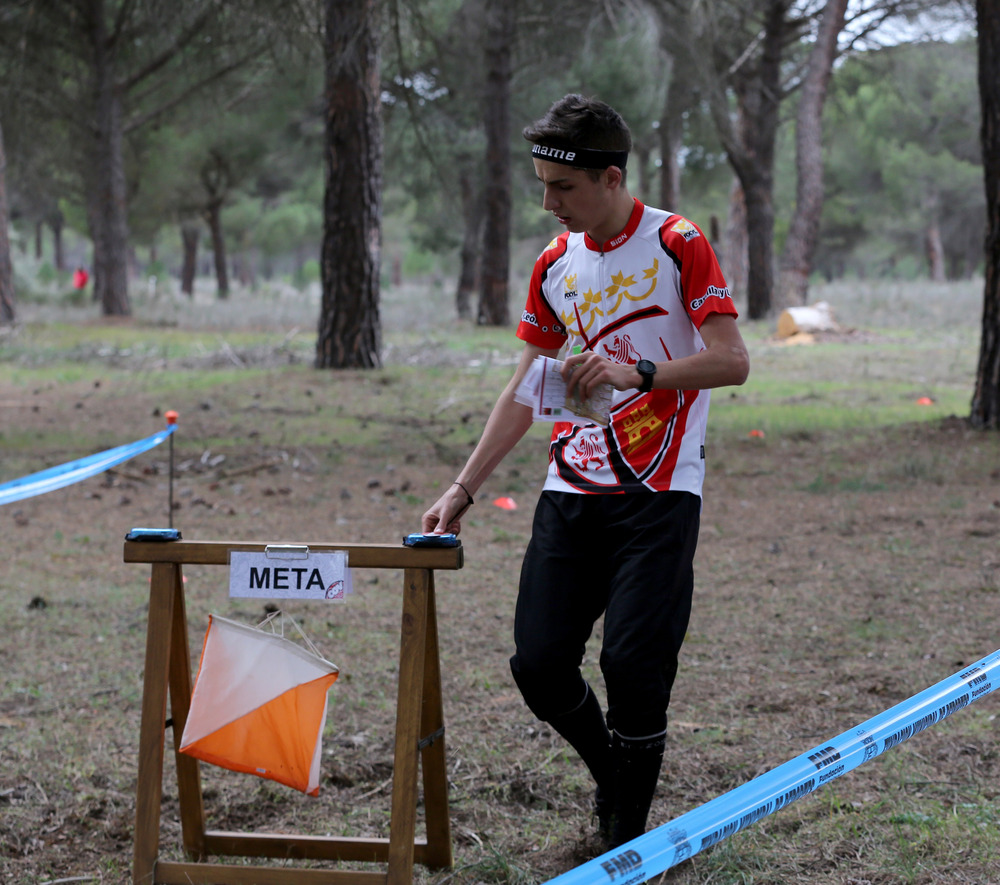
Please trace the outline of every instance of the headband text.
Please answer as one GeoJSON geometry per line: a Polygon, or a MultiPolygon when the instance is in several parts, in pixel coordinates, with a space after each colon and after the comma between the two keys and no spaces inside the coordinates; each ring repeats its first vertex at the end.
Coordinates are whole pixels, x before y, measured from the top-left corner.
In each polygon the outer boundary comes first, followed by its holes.
{"type": "Polygon", "coordinates": [[[589,169],[604,169],[612,166],[625,167],[628,156],[628,151],[609,151],[584,148],[558,148],[534,143],[531,150],[532,157],[566,165],[589,169]]]}

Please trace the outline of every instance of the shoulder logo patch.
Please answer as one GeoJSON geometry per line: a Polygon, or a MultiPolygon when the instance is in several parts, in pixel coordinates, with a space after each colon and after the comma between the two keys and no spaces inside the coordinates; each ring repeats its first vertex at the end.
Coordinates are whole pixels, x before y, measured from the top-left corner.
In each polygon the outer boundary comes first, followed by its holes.
{"type": "Polygon", "coordinates": [[[687,220],[682,219],[676,223],[671,227],[671,231],[679,233],[687,242],[701,235],[696,227],[687,220]]]}

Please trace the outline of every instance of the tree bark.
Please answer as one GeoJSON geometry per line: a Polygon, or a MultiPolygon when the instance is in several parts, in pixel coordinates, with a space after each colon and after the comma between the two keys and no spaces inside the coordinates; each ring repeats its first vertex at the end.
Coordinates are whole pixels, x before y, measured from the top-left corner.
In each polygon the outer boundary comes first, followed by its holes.
{"type": "Polygon", "coordinates": [[[0,126],[0,324],[12,324],[16,319],[15,295],[8,229],[8,221],[9,217],[6,184],[6,155],[4,145],[2,126],[0,126]]]}
{"type": "Polygon", "coordinates": [[[222,199],[214,198],[208,201],[203,209],[203,216],[209,231],[213,255],[213,260],[217,286],[217,297],[221,300],[227,299],[229,294],[229,281],[225,240],[221,222],[222,199]]]}
{"type": "Polygon", "coordinates": [[[773,241],[774,237],[773,171],[781,92],[781,61],[789,24],[786,16],[789,0],[771,0],[767,8],[759,58],[756,63],[737,70],[733,79],[739,114],[736,145],[728,145],[730,162],[740,180],[746,199],[748,260],[747,289],[748,318],[761,320],[771,313],[773,305],[774,275],[773,241]]]}
{"type": "Polygon", "coordinates": [[[129,316],[131,312],[128,290],[128,245],[127,194],[123,152],[123,113],[121,89],[115,80],[114,50],[109,41],[103,0],[91,0],[87,8],[88,24],[87,34],[92,60],[92,100],[94,107],[94,128],[91,140],[87,201],[90,208],[91,238],[94,244],[94,299],[100,302],[103,316],[129,316]]]}
{"type": "Polygon", "coordinates": [[[233,272],[239,284],[246,288],[252,288],[255,284],[255,278],[253,265],[246,251],[241,249],[233,259],[233,272]]]}
{"type": "Polygon", "coordinates": [[[761,174],[748,177],[744,184],[747,212],[747,254],[748,258],[747,291],[748,318],[761,319],[767,317],[773,309],[774,270],[773,251],[774,229],[773,186],[772,176],[761,174]]]}
{"type": "Polygon", "coordinates": [[[680,66],[675,62],[671,67],[670,82],[667,89],[659,122],[658,134],[661,158],[660,177],[660,207],[668,211],[678,211],[681,204],[681,168],[679,160],[679,150],[683,142],[682,119],[683,113],[691,103],[692,92],[688,81],[679,71],[680,66]]]}
{"type": "Polygon", "coordinates": [[[944,247],[940,227],[936,220],[930,220],[925,228],[924,235],[925,252],[927,258],[929,279],[933,282],[942,282],[946,280],[944,247]]]}
{"type": "Polygon", "coordinates": [[[729,289],[734,299],[743,298],[746,294],[748,270],[747,219],[745,194],[738,178],[734,177],[730,190],[729,196],[726,232],[724,237],[721,263],[729,289]]]}
{"type": "Polygon", "coordinates": [[[809,278],[819,234],[824,194],[822,143],[822,115],[837,48],[838,37],[844,26],[848,0],[827,0],[814,44],[809,56],[806,74],[801,88],[796,125],[796,204],[782,256],[777,302],[778,309],[791,305],[807,304],[809,278]]]}
{"type": "Polygon", "coordinates": [[[994,0],[976,0],[978,39],[978,74],[981,110],[981,138],[988,221],[985,248],[985,274],[981,345],[971,408],[970,422],[975,427],[994,430],[1000,429],[1000,10],[994,0]]]}
{"type": "Polygon", "coordinates": [[[508,299],[511,222],[510,91],[512,75],[512,48],[515,31],[515,4],[509,0],[487,0],[485,9],[484,48],[486,71],[486,87],[483,99],[487,173],[485,192],[485,224],[477,321],[481,325],[503,326],[509,323],[508,299]]]}
{"type": "Polygon", "coordinates": [[[378,0],[326,0],[325,12],[326,118],[325,145],[326,181],[324,200],[324,230],[321,257],[322,294],[315,364],[317,368],[378,368],[381,364],[381,323],[379,314],[381,241],[382,134],[380,67],[377,20],[378,0]]]}
{"type": "Polygon", "coordinates": [[[181,276],[181,291],[189,297],[193,297],[197,263],[197,254],[200,235],[199,225],[188,222],[181,225],[181,231],[183,251],[183,258],[181,276]]]}
{"type": "Polygon", "coordinates": [[[53,263],[56,270],[61,271],[66,270],[63,239],[64,219],[62,212],[57,209],[49,216],[49,225],[51,228],[53,236],[53,263]]]}
{"type": "Polygon", "coordinates": [[[202,216],[208,227],[213,253],[215,274],[217,283],[217,297],[221,300],[227,299],[230,291],[225,239],[221,221],[221,211],[230,187],[231,174],[225,156],[217,150],[210,150],[208,157],[201,167],[200,174],[201,181],[206,194],[205,202],[202,207],[202,216]]]}
{"type": "Polygon", "coordinates": [[[463,237],[460,252],[460,267],[456,291],[456,312],[459,319],[472,319],[472,296],[478,287],[479,277],[479,258],[482,245],[483,217],[480,210],[481,202],[480,189],[474,182],[475,177],[466,163],[462,164],[457,176],[461,197],[463,224],[463,237]]]}

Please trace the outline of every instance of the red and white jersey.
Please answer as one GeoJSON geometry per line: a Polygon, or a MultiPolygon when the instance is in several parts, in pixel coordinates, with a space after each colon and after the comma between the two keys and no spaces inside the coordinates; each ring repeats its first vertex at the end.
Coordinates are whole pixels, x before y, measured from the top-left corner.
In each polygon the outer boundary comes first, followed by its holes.
{"type": "MultiPolygon", "coordinates": [[[[738,315],[713,249],[697,226],[679,215],[648,207],[637,200],[626,229],[602,247],[585,233],[563,233],[549,244],[535,263],[526,306],[516,333],[521,340],[544,348],[573,347],[589,348],[617,363],[632,364],[643,358],[657,362],[693,355],[705,348],[698,329],[707,316],[714,313],[738,315]]],[[[586,493],[622,493],[640,491],[686,491],[701,495],[704,472],[704,445],[710,391],[655,389],[643,395],[637,390],[615,391],[609,427],[557,423],[552,434],[546,490],[586,493]]]]}

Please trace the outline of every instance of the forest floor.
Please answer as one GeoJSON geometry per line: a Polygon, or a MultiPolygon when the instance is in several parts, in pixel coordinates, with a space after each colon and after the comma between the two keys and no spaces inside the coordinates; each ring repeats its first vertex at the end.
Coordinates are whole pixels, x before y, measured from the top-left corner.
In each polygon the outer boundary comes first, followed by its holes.
{"type": "MultiPolygon", "coordinates": [[[[961,416],[932,410],[921,420],[852,424],[774,419],[774,406],[846,413],[837,389],[801,373],[836,377],[867,360],[871,386],[858,386],[848,402],[876,396],[895,367],[878,334],[825,341],[811,351],[777,346],[767,328],[744,329],[767,386],[716,395],[693,611],[673,698],[667,753],[650,821],[658,826],[857,725],[1000,648],[1000,438],[969,430],[961,416]],[[773,416],[763,436],[753,416],[773,416]]],[[[462,464],[515,357],[517,344],[466,326],[461,342],[389,336],[385,370],[316,373],[293,330],[263,331],[267,345],[221,331],[195,346],[135,320],[125,324],[79,323],[70,330],[27,325],[0,343],[0,482],[153,433],[169,408],[181,413],[174,451],[173,521],[187,540],[389,543],[418,528],[421,514],[462,464]]],[[[61,490],[0,507],[0,590],[5,616],[0,658],[0,880],[11,885],[130,881],[149,568],[122,562],[122,537],[131,526],[166,524],[169,452],[165,444],[107,473],[61,490]]],[[[463,531],[465,568],[436,575],[454,869],[415,872],[415,880],[433,885],[543,882],[591,856],[591,789],[581,763],[524,706],[507,670],[517,576],[544,465],[545,428],[535,427],[481,489],[463,531]]],[[[1000,695],[993,695],[663,874],[663,883],[879,885],[1000,882],[1000,695]]],[[[402,581],[392,572],[358,569],[345,606],[299,602],[286,608],[341,674],[330,692],[320,795],[313,799],[265,780],[202,765],[206,812],[211,828],[382,837],[388,834],[402,581]]],[[[185,570],[190,649],[195,662],[210,612],[253,624],[264,612],[263,602],[229,599],[225,569],[191,565],[185,570]]],[[[160,857],[183,859],[169,728],[160,857]]],[[[926,384],[943,402],[952,386],[968,401],[971,341],[926,384]]],[[[584,665],[600,696],[599,624],[584,665]]],[[[918,361],[925,333],[916,328],[907,345],[918,361]]]]}

